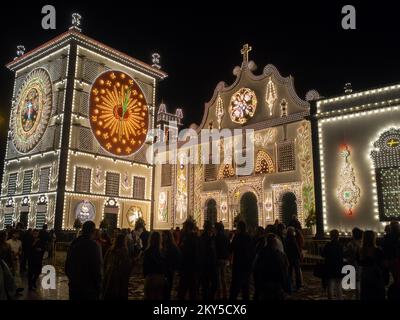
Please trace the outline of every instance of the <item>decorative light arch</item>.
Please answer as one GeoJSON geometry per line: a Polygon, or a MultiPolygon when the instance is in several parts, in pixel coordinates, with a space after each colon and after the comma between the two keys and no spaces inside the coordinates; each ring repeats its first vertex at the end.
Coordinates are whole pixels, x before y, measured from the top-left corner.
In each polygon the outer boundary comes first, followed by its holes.
{"type": "Polygon", "coordinates": [[[256,162],[255,173],[258,174],[273,173],[275,170],[273,161],[268,153],[262,150],[261,150],[257,153],[256,162]]]}
{"type": "Polygon", "coordinates": [[[235,176],[235,172],[234,167],[230,164],[222,164],[220,167],[218,175],[218,180],[234,177],[235,176]]]}

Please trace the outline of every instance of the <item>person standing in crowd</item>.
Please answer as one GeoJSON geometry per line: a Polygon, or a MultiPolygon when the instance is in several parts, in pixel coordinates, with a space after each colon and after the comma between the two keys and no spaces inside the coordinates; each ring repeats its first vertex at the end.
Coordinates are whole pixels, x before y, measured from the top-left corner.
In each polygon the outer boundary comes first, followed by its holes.
{"type": "Polygon", "coordinates": [[[361,266],[361,295],[360,293],[361,300],[385,300],[385,293],[386,271],[384,264],[384,253],[376,244],[376,233],[370,230],[366,230],[363,235],[363,240],[360,255],[359,265],[361,266]]]}
{"type": "Polygon", "coordinates": [[[299,221],[297,216],[295,213],[293,216],[292,214],[292,219],[290,221],[288,225],[288,227],[293,227],[295,230],[300,231],[302,230],[302,227],[300,221],[299,221]]]}
{"type": "Polygon", "coordinates": [[[32,237],[33,235],[33,240],[32,244],[28,258],[28,286],[29,290],[37,289],[37,281],[42,270],[43,261],[43,257],[46,249],[45,245],[39,236],[39,230],[33,230],[32,237]]]}
{"type": "Polygon", "coordinates": [[[220,222],[215,225],[216,233],[215,240],[216,244],[217,264],[218,280],[219,282],[217,288],[217,299],[221,299],[226,300],[228,299],[227,285],[226,278],[226,270],[228,265],[229,259],[229,246],[230,244],[229,239],[225,233],[224,226],[222,222],[220,222]]]}
{"type": "Polygon", "coordinates": [[[360,254],[362,243],[363,231],[357,227],[352,230],[352,238],[350,242],[346,246],[344,250],[344,256],[347,264],[354,266],[356,273],[356,300],[360,300],[360,279],[361,277],[359,264],[360,254]]]}
{"type": "Polygon", "coordinates": [[[181,231],[179,227],[176,227],[174,231],[173,230],[173,235],[176,245],[178,246],[180,245],[180,241],[181,231]]]}
{"type": "Polygon", "coordinates": [[[180,268],[182,259],[180,250],[176,244],[173,235],[171,231],[165,230],[162,235],[162,253],[165,259],[166,267],[166,282],[165,295],[164,300],[171,300],[171,296],[175,275],[175,274],[180,268]]]}
{"type": "Polygon", "coordinates": [[[163,300],[165,292],[166,281],[165,277],[166,271],[166,266],[164,258],[161,251],[161,236],[159,232],[153,231],[151,234],[149,243],[148,248],[144,251],[143,266],[143,273],[145,278],[144,295],[144,300],[163,300]]]}
{"type": "Polygon", "coordinates": [[[128,287],[131,269],[131,263],[128,252],[127,243],[127,239],[125,233],[118,234],[113,245],[106,253],[104,259],[104,269],[103,292],[103,296],[105,300],[128,300],[128,287]]]}
{"type": "Polygon", "coordinates": [[[279,223],[276,227],[276,233],[277,237],[276,238],[278,249],[279,250],[283,253],[285,253],[284,248],[285,248],[286,238],[286,228],[285,224],[281,223],[279,223]]]}
{"type": "Polygon", "coordinates": [[[49,240],[48,257],[52,259],[55,253],[56,238],[56,234],[54,229],[51,229],[49,233],[49,240]]]}
{"type": "Polygon", "coordinates": [[[49,249],[50,235],[49,236],[48,228],[47,224],[44,224],[39,232],[39,237],[41,241],[44,246],[46,252],[47,251],[48,253],[49,249]]]}
{"type": "Polygon", "coordinates": [[[17,232],[16,230],[11,233],[11,237],[7,242],[9,245],[11,249],[12,253],[12,258],[13,262],[12,265],[13,267],[11,271],[15,277],[18,273],[20,269],[20,259],[22,252],[22,244],[19,238],[20,235],[18,231],[17,232]]]}
{"type": "Polygon", "coordinates": [[[302,279],[300,263],[301,259],[301,250],[296,239],[296,231],[294,227],[287,228],[286,243],[285,251],[288,259],[289,266],[288,273],[291,286],[291,290],[293,290],[295,284],[295,290],[299,290],[302,286],[302,279]],[[293,273],[295,278],[295,281],[293,281],[293,273]]]}
{"type": "Polygon", "coordinates": [[[343,247],[339,241],[339,234],[338,230],[331,230],[330,235],[331,241],[326,244],[323,250],[322,255],[325,259],[324,266],[325,264],[325,273],[324,275],[327,282],[328,299],[333,301],[334,299],[341,300],[343,299],[342,287],[341,282],[342,277],[343,257],[343,247]]]}
{"type": "Polygon", "coordinates": [[[106,253],[112,245],[112,242],[110,237],[106,231],[104,230],[105,231],[100,231],[100,236],[98,240],[99,244],[100,244],[102,257],[104,258],[104,257],[106,253]]]}
{"type": "Polygon", "coordinates": [[[13,262],[13,255],[12,250],[10,246],[7,242],[7,232],[5,231],[0,231],[0,260],[3,260],[6,265],[7,265],[9,270],[11,271],[14,269],[13,262]]]}
{"type": "Polygon", "coordinates": [[[400,244],[400,225],[398,221],[392,221],[389,226],[387,231],[388,231],[385,235],[383,242],[383,247],[384,257],[388,266],[390,272],[394,279],[395,275],[395,264],[398,251],[398,248],[400,244]]]}
{"type": "MultiPolygon", "coordinates": [[[[257,258],[263,248],[265,247],[266,243],[265,232],[264,228],[260,227],[256,227],[256,232],[253,240],[254,242],[253,247],[254,245],[255,251],[255,258],[257,261],[257,258]]],[[[260,269],[254,268],[253,274],[254,290],[254,300],[258,300],[259,296],[259,288],[260,284],[259,277],[259,273],[260,269]]],[[[267,234],[275,230],[275,229],[274,225],[268,225],[266,229],[270,231],[267,234]]]]}
{"type": "Polygon", "coordinates": [[[7,264],[1,259],[0,260],[0,301],[10,300],[14,300],[16,295],[16,287],[15,280],[7,264]]]}
{"type": "Polygon", "coordinates": [[[200,247],[200,258],[201,263],[200,270],[200,280],[202,296],[202,299],[206,301],[214,300],[218,284],[217,259],[216,245],[211,222],[206,220],[204,223],[203,231],[200,237],[199,243],[200,247]]]}
{"type": "Polygon", "coordinates": [[[178,290],[178,300],[185,300],[188,293],[191,301],[197,300],[200,261],[199,252],[199,239],[195,229],[195,225],[194,221],[187,219],[184,224],[181,236],[180,247],[182,254],[182,263],[180,273],[179,285],[178,290]]]}
{"type": "Polygon", "coordinates": [[[258,289],[258,293],[257,300],[284,300],[287,283],[287,265],[285,256],[278,248],[276,235],[269,233],[267,236],[266,246],[262,248],[257,256],[255,264],[255,273],[257,273],[258,289]]]}
{"type": "Polygon", "coordinates": [[[254,251],[251,238],[246,231],[246,225],[244,221],[240,221],[237,225],[237,229],[233,239],[230,246],[230,250],[233,256],[232,269],[232,277],[230,291],[230,300],[236,300],[240,292],[242,292],[242,298],[245,302],[249,300],[249,285],[251,270],[252,265],[254,257],[254,251]]]}
{"type": "Polygon", "coordinates": [[[69,280],[69,294],[70,300],[98,300],[100,296],[101,285],[102,281],[101,276],[102,272],[101,271],[101,255],[98,244],[93,240],[94,238],[96,228],[94,223],[91,221],[86,221],[83,225],[81,235],[72,242],[68,251],[65,266],[65,272],[69,280]]]}
{"type": "Polygon", "coordinates": [[[33,241],[33,230],[30,228],[23,234],[22,239],[22,253],[21,264],[21,268],[20,272],[23,273],[26,271],[26,267],[30,253],[33,241]]]}

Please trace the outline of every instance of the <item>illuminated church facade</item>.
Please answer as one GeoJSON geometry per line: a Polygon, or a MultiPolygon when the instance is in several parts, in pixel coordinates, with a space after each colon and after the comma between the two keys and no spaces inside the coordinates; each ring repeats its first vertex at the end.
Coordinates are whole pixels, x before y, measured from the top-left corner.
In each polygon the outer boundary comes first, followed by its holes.
{"type": "MultiPolygon", "coordinates": [[[[220,154],[221,163],[206,163],[188,164],[180,159],[191,158],[192,147],[188,148],[183,143],[177,152],[177,163],[157,166],[155,178],[156,189],[154,229],[167,229],[181,225],[190,214],[201,227],[206,219],[212,222],[222,221],[226,228],[232,229],[236,218],[244,219],[251,228],[273,224],[276,219],[288,223],[294,213],[304,225],[306,217],[314,210],[314,187],[311,130],[309,118],[310,114],[310,102],[299,98],[295,91],[292,77],[282,77],[273,65],[267,65],[259,75],[252,72],[256,69],[254,62],[247,59],[251,48],[247,45],[242,49],[243,60],[242,65],[234,68],[235,82],[229,86],[223,82],[218,84],[210,101],[205,104],[203,118],[200,125],[191,125],[190,129],[195,129],[200,139],[202,129],[213,129],[218,132],[240,130],[244,133],[248,129],[254,130],[254,148],[250,151],[245,149],[245,138],[240,146],[239,152],[252,152],[252,170],[244,175],[238,173],[235,160],[238,150],[232,152],[233,157],[227,161],[223,157],[227,143],[233,143],[223,138],[209,143],[202,141],[197,145],[198,149],[216,147],[216,152],[220,154]]],[[[319,96],[316,91],[310,91],[307,96],[307,100],[313,100],[319,96]]],[[[165,104],[160,111],[164,114],[165,104]]]]}

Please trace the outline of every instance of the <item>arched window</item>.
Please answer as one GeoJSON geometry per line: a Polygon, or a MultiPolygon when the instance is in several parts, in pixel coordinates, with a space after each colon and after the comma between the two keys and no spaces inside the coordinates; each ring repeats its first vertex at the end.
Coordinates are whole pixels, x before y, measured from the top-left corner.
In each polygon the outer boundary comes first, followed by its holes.
{"type": "Polygon", "coordinates": [[[257,154],[256,160],[256,164],[255,173],[257,174],[261,174],[272,173],[275,171],[274,168],[274,164],[271,158],[267,152],[263,151],[259,151],[257,154]]]}
{"type": "Polygon", "coordinates": [[[375,170],[379,214],[381,222],[382,221],[400,220],[400,139],[400,129],[396,128],[391,128],[388,130],[381,134],[379,138],[374,144],[374,148],[371,153],[371,158],[372,158],[375,170]]]}

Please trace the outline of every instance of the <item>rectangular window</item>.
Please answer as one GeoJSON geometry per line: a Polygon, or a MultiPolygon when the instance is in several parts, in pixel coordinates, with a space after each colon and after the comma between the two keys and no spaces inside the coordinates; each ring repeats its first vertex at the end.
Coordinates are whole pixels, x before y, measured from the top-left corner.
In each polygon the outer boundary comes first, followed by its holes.
{"type": "Polygon", "coordinates": [[[4,225],[5,227],[10,226],[14,225],[13,224],[13,213],[8,213],[4,214],[4,225]]]}
{"type": "Polygon", "coordinates": [[[91,179],[91,169],[76,167],[75,176],[75,190],[76,192],[85,193],[90,193],[91,179]]]}
{"type": "Polygon", "coordinates": [[[47,168],[43,168],[40,170],[40,174],[39,191],[40,193],[47,192],[49,191],[50,169],[50,167],[45,167],[47,168]]]}
{"type": "Polygon", "coordinates": [[[204,178],[206,182],[209,181],[215,181],[217,178],[217,165],[213,164],[205,164],[204,167],[204,178]]]}
{"type": "Polygon", "coordinates": [[[32,190],[32,184],[33,170],[29,170],[24,172],[23,184],[23,188],[22,193],[25,194],[30,194],[32,190]]]}
{"type": "Polygon", "coordinates": [[[10,196],[14,196],[16,193],[16,186],[18,173],[13,173],[9,175],[8,184],[8,191],[7,195],[10,196]]]}
{"type": "Polygon", "coordinates": [[[118,197],[119,195],[120,178],[120,174],[116,173],[107,172],[106,177],[106,195],[109,196],[114,197],[118,197]]]}
{"type": "Polygon", "coordinates": [[[295,171],[295,149],[294,142],[292,141],[287,141],[289,142],[285,142],[278,144],[278,168],[279,172],[295,171]]]}
{"type": "Polygon", "coordinates": [[[46,213],[40,213],[38,212],[36,216],[36,224],[35,228],[38,229],[42,229],[43,226],[46,222],[46,213]]]}
{"type": "Polygon", "coordinates": [[[163,164],[161,168],[162,172],[161,173],[161,186],[163,187],[167,187],[172,185],[172,165],[170,164],[163,164]]]}
{"type": "Polygon", "coordinates": [[[133,198],[136,199],[145,199],[145,178],[143,177],[136,177],[135,175],[133,182],[133,198]]]}

